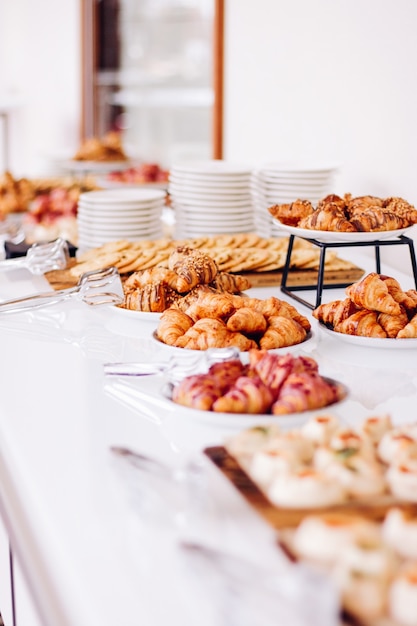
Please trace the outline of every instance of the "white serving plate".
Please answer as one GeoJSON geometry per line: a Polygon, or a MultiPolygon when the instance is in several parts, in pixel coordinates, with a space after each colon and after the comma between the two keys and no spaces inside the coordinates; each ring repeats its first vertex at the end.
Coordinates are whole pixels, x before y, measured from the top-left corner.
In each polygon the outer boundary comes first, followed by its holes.
{"type": "Polygon", "coordinates": [[[207,175],[224,176],[234,176],[238,177],[243,176],[249,176],[253,169],[247,165],[234,163],[222,160],[207,160],[205,161],[194,161],[175,164],[171,168],[171,174],[178,174],[176,173],[184,174],[207,175]]]}
{"type": "Polygon", "coordinates": [[[250,177],[248,176],[227,180],[231,177],[217,177],[213,181],[211,176],[207,177],[200,177],[193,175],[184,175],[171,173],[169,177],[169,190],[172,185],[189,190],[202,190],[206,189],[213,190],[213,184],[215,184],[216,189],[223,190],[247,188],[250,183],[250,177]]]}
{"type": "Polygon", "coordinates": [[[128,309],[122,308],[115,305],[107,308],[108,310],[125,319],[135,320],[139,322],[146,321],[150,321],[156,323],[158,323],[162,313],[154,312],[139,311],[128,309]]]}
{"type": "Polygon", "coordinates": [[[104,204],[117,202],[122,203],[137,203],[141,204],[163,199],[165,198],[166,194],[163,190],[144,188],[122,188],[120,189],[111,189],[85,192],[80,195],[80,201],[84,201],[93,204],[104,204]]]}
{"type": "Polygon", "coordinates": [[[341,232],[306,229],[290,226],[282,223],[277,218],[273,218],[273,220],[281,230],[289,234],[303,238],[310,239],[315,239],[321,242],[348,242],[352,243],[361,242],[371,242],[381,240],[393,239],[409,231],[413,226],[396,230],[372,232],[341,232]]]}
{"type": "Polygon", "coordinates": [[[335,339],[351,345],[368,349],[368,348],[372,348],[390,350],[417,350],[417,339],[407,338],[402,339],[390,338],[378,338],[355,336],[337,332],[329,328],[321,322],[319,322],[320,331],[329,336],[335,339]]]}
{"type": "MultiPolygon", "coordinates": [[[[303,342],[285,347],[272,349],[268,352],[277,353],[288,353],[298,351],[303,349],[307,347],[315,338],[314,332],[310,330],[306,338],[303,342]]],[[[185,352],[183,351],[189,351],[190,349],[180,348],[175,346],[171,346],[161,341],[157,336],[157,331],[155,330],[152,334],[152,339],[159,347],[164,349],[173,353],[180,354],[185,352]]],[[[247,353],[241,352],[240,354],[243,362],[247,361],[247,353]]],[[[191,351],[194,352],[194,350],[190,350],[191,351]]]]}

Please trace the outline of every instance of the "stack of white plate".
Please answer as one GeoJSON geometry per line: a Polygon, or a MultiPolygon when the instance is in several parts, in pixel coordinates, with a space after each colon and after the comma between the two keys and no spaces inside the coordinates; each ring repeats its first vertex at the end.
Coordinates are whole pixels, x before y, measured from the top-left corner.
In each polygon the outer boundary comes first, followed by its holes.
{"type": "Polygon", "coordinates": [[[314,207],[323,197],[334,191],[334,178],[339,166],[334,164],[276,163],[265,165],[253,172],[252,181],[252,190],[255,212],[255,225],[257,233],[263,236],[273,236],[277,234],[282,235],[277,224],[273,221],[268,209],[271,205],[289,203],[299,199],[306,199],[311,201],[314,207]]]}
{"type": "Polygon", "coordinates": [[[168,189],[175,216],[175,238],[184,238],[206,236],[214,236],[221,234],[252,232],[254,228],[254,212],[251,191],[251,168],[226,162],[221,160],[213,160],[174,165],[170,170],[169,185],[168,189]]]}
{"type": "Polygon", "coordinates": [[[161,218],[166,198],[166,191],[155,189],[128,188],[86,192],[80,195],[77,218],[78,240],[78,247],[83,250],[99,246],[107,242],[122,239],[133,241],[144,239],[155,239],[163,236],[163,223],[161,218]]]}

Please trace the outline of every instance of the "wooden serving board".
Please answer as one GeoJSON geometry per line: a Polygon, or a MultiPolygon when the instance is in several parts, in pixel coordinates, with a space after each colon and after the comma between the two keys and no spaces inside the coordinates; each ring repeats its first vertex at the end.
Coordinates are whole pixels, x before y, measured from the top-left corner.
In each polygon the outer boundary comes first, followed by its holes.
{"type": "Polygon", "coordinates": [[[298,525],[306,515],[333,512],[341,512],[345,514],[360,515],[376,521],[382,521],[388,509],[394,506],[408,511],[417,516],[417,503],[399,501],[389,495],[372,498],[365,501],[354,501],[341,505],[318,509],[309,508],[303,509],[285,509],[273,505],[224,447],[218,446],[206,448],[204,452],[208,457],[234,486],[255,510],[273,527],[279,530],[292,528],[298,525]]]}
{"type": "MultiPolygon", "coordinates": [[[[364,270],[356,266],[352,266],[342,269],[334,270],[330,269],[325,271],[324,280],[325,284],[339,284],[343,283],[350,284],[360,279],[364,275],[364,270]]],[[[246,277],[250,280],[252,287],[257,287],[280,286],[282,278],[282,270],[276,270],[267,272],[242,272],[241,275],[246,277]]],[[[77,262],[72,259],[68,268],[64,270],[57,270],[44,274],[48,281],[55,290],[63,289],[75,286],[78,280],[68,271],[77,262]]],[[[288,273],[287,286],[308,285],[313,287],[317,285],[318,273],[316,270],[306,269],[293,269],[288,273]]]]}
{"type": "MultiPolygon", "coordinates": [[[[333,270],[331,269],[325,270],[324,277],[324,284],[343,284],[341,283],[351,284],[361,279],[364,274],[364,270],[356,266],[352,266],[342,269],[333,270]]],[[[282,270],[276,270],[267,272],[242,272],[241,274],[250,280],[252,287],[259,287],[280,286],[282,278],[282,270]]],[[[318,271],[310,269],[295,269],[289,271],[287,279],[287,286],[307,285],[313,287],[317,285],[318,279],[318,271]]]]}

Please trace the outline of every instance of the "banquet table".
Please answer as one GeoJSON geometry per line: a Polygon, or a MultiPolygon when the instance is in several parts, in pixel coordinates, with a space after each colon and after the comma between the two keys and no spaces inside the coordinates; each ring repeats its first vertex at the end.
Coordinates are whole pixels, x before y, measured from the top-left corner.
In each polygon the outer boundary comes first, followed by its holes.
{"type": "MultiPolygon", "coordinates": [[[[226,554],[253,573],[253,588],[262,603],[272,599],[260,588],[258,571],[269,570],[294,581],[292,601],[277,584],[269,611],[260,622],[265,626],[284,614],[288,624],[332,624],[337,622],[337,598],[330,582],[317,588],[287,561],[277,544],[276,531],[263,520],[203,454],[205,447],[222,445],[226,438],[250,423],[252,418],[222,423],[207,416],[193,419],[178,406],[172,408],[162,396],[162,375],[138,379],[105,378],[102,365],[107,362],[138,361],[149,362],[166,361],[170,352],[151,338],[157,322],[117,310],[113,306],[92,307],[74,299],[62,303],[17,313],[0,313],[1,364],[0,427],[0,508],[5,537],[0,552],[0,570],[7,579],[9,556],[5,540],[10,544],[11,564],[21,571],[21,583],[33,609],[33,622],[24,619],[23,597],[16,576],[0,588],[0,607],[6,626],[37,623],[47,626],[182,625],[214,626],[251,624],[244,594],[236,594],[216,563],[184,547],[184,542],[205,546],[216,554],[226,554]],[[172,485],[142,469],[135,469],[111,453],[110,446],[124,446],[152,456],[180,472],[191,461],[199,467],[195,482],[172,485]],[[288,604],[281,615],[279,604],[288,604]]],[[[331,411],[352,426],[368,415],[390,414],[395,423],[414,420],[417,397],[417,370],[416,349],[379,349],[355,346],[323,333],[307,307],[295,306],[312,321],[313,337],[296,353],[312,355],[318,362],[321,374],[340,380],[350,389],[348,399],[331,411]]],[[[0,299],[51,289],[45,278],[32,276],[26,269],[0,273],[0,299]]],[[[406,266],[402,272],[383,264],[383,272],[397,278],[404,289],[415,287],[406,266]]],[[[248,295],[265,298],[271,295],[290,301],[276,286],[248,290],[248,295]]],[[[367,272],[373,269],[374,258],[355,251],[354,261],[367,272]]],[[[323,293],[323,302],[343,296],[343,290],[328,289],[323,293]]]]}

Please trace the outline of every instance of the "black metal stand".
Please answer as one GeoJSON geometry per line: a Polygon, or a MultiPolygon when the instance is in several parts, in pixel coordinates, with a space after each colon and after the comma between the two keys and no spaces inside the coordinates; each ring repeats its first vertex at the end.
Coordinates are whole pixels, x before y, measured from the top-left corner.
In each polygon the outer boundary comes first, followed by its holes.
{"type": "Polygon", "coordinates": [[[317,286],[307,285],[297,285],[289,287],[287,284],[288,276],[291,270],[291,259],[295,235],[290,235],[285,264],[283,270],[280,289],[284,293],[288,295],[312,310],[321,304],[322,294],[323,289],[348,287],[347,286],[352,283],[324,284],[325,260],[326,252],[328,248],[367,247],[371,246],[375,248],[376,273],[381,273],[381,269],[380,246],[408,245],[415,286],[417,290],[417,264],[413,240],[403,235],[391,240],[379,240],[363,242],[321,242],[314,239],[306,239],[321,249],[320,256],[317,282],[317,286]],[[304,291],[316,289],[316,303],[312,304],[294,293],[296,291],[304,291]]]}

